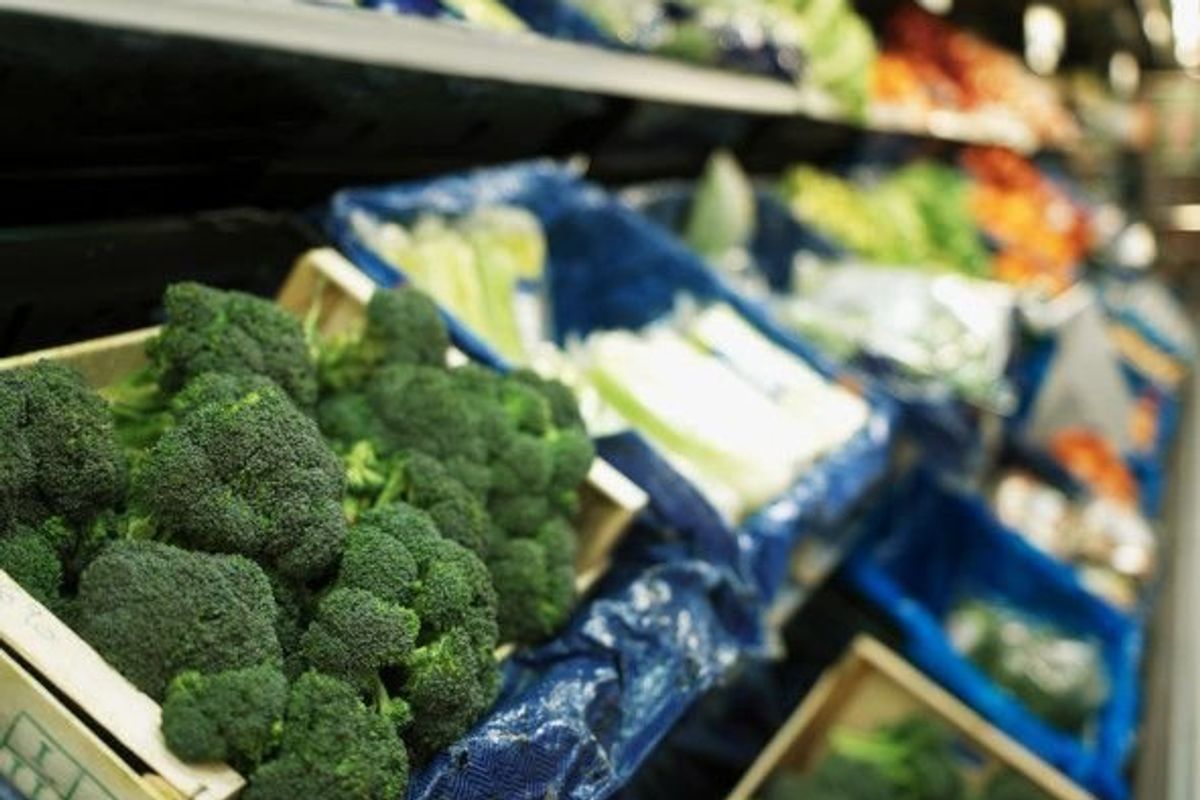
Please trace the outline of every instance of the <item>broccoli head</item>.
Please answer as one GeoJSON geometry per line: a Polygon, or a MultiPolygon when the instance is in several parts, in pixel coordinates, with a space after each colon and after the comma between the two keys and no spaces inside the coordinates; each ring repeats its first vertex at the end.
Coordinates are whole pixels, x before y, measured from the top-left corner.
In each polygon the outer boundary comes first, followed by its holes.
{"type": "Polygon", "coordinates": [[[316,370],[301,323],[273,302],[236,291],[224,291],[192,283],[180,283],[169,287],[163,297],[167,321],[160,335],[149,344],[148,353],[158,373],[158,382],[169,395],[179,391],[193,378],[205,372],[264,376],[274,381],[303,409],[310,410],[318,399],[316,370]]]}
{"type": "Polygon", "coordinates": [[[412,608],[421,620],[419,643],[423,644],[455,628],[467,630],[476,648],[490,656],[497,643],[496,598],[487,568],[474,553],[441,534],[428,514],[406,504],[396,503],[370,511],[362,517],[352,534],[336,585],[361,588],[412,608]],[[394,571],[370,570],[366,561],[398,565],[394,571]],[[407,553],[415,572],[409,572],[407,562],[397,553],[402,548],[407,553]],[[407,575],[415,575],[415,580],[406,581],[407,575]]]}
{"type": "Polygon", "coordinates": [[[240,771],[248,772],[263,761],[277,744],[288,699],[288,682],[275,665],[264,664],[210,674],[188,671],[180,674],[170,683],[162,709],[162,729],[167,746],[183,760],[190,762],[227,762],[240,771]]]}
{"type": "Polygon", "coordinates": [[[575,534],[569,524],[559,518],[544,522],[536,536],[525,538],[498,536],[492,545],[488,563],[497,595],[501,636],[502,641],[532,642],[541,640],[554,633],[568,619],[575,600],[574,570],[575,534]]]}
{"type": "Polygon", "coordinates": [[[348,495],[344,502],[347,517],[353,521],[368,509],[401,501],[421,509],[430,515],[442,535],[459,543],[482,556],[487,546],[487,514],[481,502],[437,460],[422,453],[414,452],[396,455],[388,459],[380,458],[371,442],[359,441],[343,457],[347,480],[348,495]]]}
{"type": "Polygon", "coordinates": [[[897,795],[904,800],[960,800],[964,795],[964,784],[950,731],[942,724],[924,715],[914,714],[870,732],[862,733],[846,730],[835,730],[832,739],[834,753],[876,769],[891,783],[897,795]]]}
{"type": "Polygon", "coordinates": [[[350,532],[334,588],[324,600],[305,638],[305,651],[314,667],[349,681],[376,700],[378,710],[405,733],[406,739],[423,758],[458,738],[493,700],[498,683],[498,670],[493,653],[497,642],[496,599],[486,565],[471,551],[442,535],[427,513],[399,502],[365,512],[350,532]],[[335,600],[339,607],[336,619],[325,607],[335,600]],[[442,695],[453,687],[453,699],[442,695]]]}
{"type": "Polygon", "coordinates": [[[127,466],[105,401],[86,386],[81,375],[72,368],[56,362],[42,361],[35,364],[0,373],[0,531],[22,523],[35,524],[50,516],[60,516],[73,523],[84,523],[123,499],[127,482],[127,466]]]}
{"type": "Polygon", "coordinates": [[[414,651],[408,661],[405,679],[401,693],[413,710],[412,722],[405,734],[406,741],[417,760],[424,760],[458,739],[494,701],[499,686],[499,675],[493,655],[479,650],[465,630],[460,628],[449,632],[414,651]]]}
{"type": "Polygon", "coordinates": [[[427,295],[410,287],[402,287],[389,291],[376,291],[367,304],[365,327],[359,335],[335,340],[321,348],[319,358],[321,384],[325,389],[336,392],[359,387],[380,367],[386,364],[443,365],[450,345],[448,333],[435,303],[427,295]]]}
{"type": "Polygon", "coordinates": [[[256,564],[239,556],[216,555],[182,550],[164,543],[141,540],[121,540],[110,545],[92,561],[80,578],[76,607],[76,629],[100,654],[141,690],[160,700],[171,680],[182,671],[193,670],[209,673],[266,663],[280,665],[281,653],[274,627],[276,609],[268,579],[256,564]]]}
{"type": "Polygon", "coordinates": [[[394,800],[404,795],[408,780],[409,769],[407,753],[391,721],[364,706],[355,688],[335,678],[310,671],[300,677],[292,687],[285,715],[277,755],[254,772],[244,794],[245,800],[296,800],[300,798],[320,798],[324,800],[394,800]]]}
{"type": "Polygon", "coordinates": [[[318,607],[316,615],[303,637],[302,650],[309,663],[321,672],[338,677],[365,691],[371,691],[377,684],[381,670],[400,666],[413,650],[420,625],[419,617],[412,610],[380,598],[367,591],[351,588],[338,588],[323,598],[318,607]]]}
{"type": "Polygon", "coordinates": [[[341,505],[345,474],[337,457],[322,438],[314,422],[299,411],[278,388],[266,385],[230,400],[213,401],[193,410],[155,444],[135,478],[135,499],[149,513],[160,535],[198,549],[239,554],[258,560],[296,582],[320,577],[335,563],[347,531],[341,505]]]}
{"type": "Polygon", "coordinates": [[[1051,800],[1051,796],[1041,789],[1029,779],[1012,769],[1001,769],[992,775],[984,785],[979,794],[980,800],[1051,800]]]}
{"type": "Polygon", "coordinates": [[[803,776],[789,772],[778,773],[771,780],[762,796],[763,800],[871,800],[895,800],[898,796],[889,780],[875,767],[834,754],[821,760],[809,774],[803,776]]]}
{"type": "Polygon", "coordinates": [[[23,528],[0,538],[0,568],[43,605],[54,610],[59,606],[64,574],[63,567],[53,542],[37,529],[23,528]]]}

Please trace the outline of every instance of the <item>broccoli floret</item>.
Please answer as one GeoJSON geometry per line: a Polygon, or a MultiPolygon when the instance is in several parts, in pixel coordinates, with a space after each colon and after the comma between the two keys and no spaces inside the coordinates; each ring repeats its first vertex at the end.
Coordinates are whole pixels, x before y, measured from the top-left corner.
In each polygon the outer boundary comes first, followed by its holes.
{"type": "Polygon", "coordinates": [[[194,283],[180,283],[169,287],[163,297],[167,321],[160,335],[149,344],[147,351],[158,373],[158,382],[169,395],[179,391],[193,378],[206,372],[265,376],[278,384],[301,409],[310,410],[317,400],[316,368],[311,358],[303,328],[300,322],[274,303],[239,292],[219,290],[194,283]]]}
{"type": "Polygon", "coordinates": [[[496,599],[486,567],[474,553],[441,535],[428,513],[399,502],[366,512],[350,532],[337,578],[305,638],[305,648],[314,667],[346,679],[377,700],[378,709],[402,729],[415,751],[425,756],[455,740],[493,700],[498,682],[498,669],[492,654],[497,643],[496,599]],[[458,705],[453,706],[434,692],[444,674],[446,682],[454,682],[458,705]],[[346,610],[327,623],[326,604],[345,597],[346,610]],[[411,627],[404,627],[401,620],[411,620],[411,627]]]}
{"type": "Polygon", "coordinates": [[[352,588],[339,588],[327,595],[319,604],[316,615],[303,637],[302,648],[307,660],[318,670],[342,679],[367,692],[375,686],[381,670],[400,666],[413,650],[420,624],[417,614],[409,609],[382,599],[368,591],[352,588]]]}
{"type": "Polygon", "coordinates": [[[274,623],[275,631],[283,653],[283,671],[289,680],[295,680],[304,670],[304,660],[301,645],[303,635],[311,620],[313,603],[312,594],[304,585],[282,579],[278,574],[270,573],[268,577],[270,581],[277,611],[274,623]]]}
{"type": "Polygon", "coordinates": [[[207,403],[186,415],[174,429],[158,440],[135,479],[135,498],[149,513],[160,535],[198,549],[239,554],[256,559],[294,581],[312,580],[329,570],[340,553],[346,530],[341,504],[344,481],[342,465],[315,425],[276,387],[263,386],[232,401],[207,403]]]}
{"type": "Polygon", "coordinates": [[[83,524],[123,499],[127,481],[127,465],[105,402],[87,387],[78,371],[59,363],[44,361],[0,374],[0,530],[10,529],[21,523],[35,524],[50,516],[60,516],[73,523],[83,524]]]}
{"type": "Polygon", "coordinates": [[[276,609],[268,579],[257,565],[242,557],[190,552],[155,541],[127,540],[112,543],[86,569],[80,579],[76,608],[76,629],[100,654],[139,688],[156,699],[161,699],[171,679],[186,669],[209,673],[266,663],[280,665],[281,653],[274,629],[276,609]]]}
{"type": "Polygon", "coordinates": [[[809,774],[803,776],[788,772],[780,772],[772,778],[762,796],[762,800],[895,800],[897,796],[892,785],[880,771],[872,766],[834,754],[822,759],[809,774]]]}
{"type": "Polygon", "coordinates": [[[416,650],[409,659],[402,694],[413,709],[413,721],[404,737],[416,759],[426,759],[458,739],[494,700],[498,687],[498,673],[491,655],[480,651],[472,642],[468,633],[462,629],[453,629],[448,633],[416,650]]]}
{"type": "Polygon", "coordinates": [[[331,342],[321,349],[319,361],[322,386],[336,392],[361,386],[380,366],[387,364],[442,365],[450,345],[448,333],[435,303],[426,295],[408,286],[389,291],[376,291],[367,305],[366,324],[361,335],[331,342]]]}
{"type": "Polygon", "coordinates": [[[481,555],[485,553],[487,542],[487,515],[481,502],[436,459],[417,452],[396,455],[386,460],[380,458],[371,442],[362,441],[355,444],[343,458],[347,478],[348,496],[344,504],[348,519],[355,520],[368,509],[401,501],[427,512],[443,535],[481,555]]]}
{"type": "Polygon", "coordinates": [[[310,672],[303,675],[292,687],[285,716],[278,755],[254,772],[244,795],[245,800],[297,800],[301,798],[319,798],[323,800],[394,800],[405,795],[409,770],[407,753],[390,720],[366,708],[353,687],[332,677],[310,672]]]}
{"type": "Polygon", "coordinates": [[[575,545],[574,531],[563,520],[551,520],[543,524],[536,538],[500,538],[494,542],[488,564],[498,598],[499,620],[502,640],[525,642],[539,641],[554,633],[569,617],[576,596],[573,565],[575,545]]]}
{"type": "Polygon", "coordinates": [[[265,664],[211,674],[190,671],[182,673],[171,682],[162,709],[162,730],[168,747],[183,760],[191,762],[228,762],[241,772],[249,772],[267,757],[278,741],[288,698],[288,681],[275,665],[265,664]]]}
{"type": "Polygon", "coordinates": [[[58,608],[63,581],[63,567],[53,543],[36,529],[25,528],[0,539],[0,569],[6,573],[44,606],[53,609],[58,608]]]}
{"type": "Polygon", "coordinates": [[[833,737],[833,750],[840,755],[878,770],[888,779],[899,797],[909,800],[961,800],[965,790],[954,749],[952,735],[943,725],[923,715],[914,714],[869,733],[835,730],[833,737]]]}
{"type": "Polygon", "coordinates": [[[990,777],[981,790],[979,796],[979,800],[1052,800],[1049,795],[1024,776],[1011,769],[1001,769],[990,777]]]}

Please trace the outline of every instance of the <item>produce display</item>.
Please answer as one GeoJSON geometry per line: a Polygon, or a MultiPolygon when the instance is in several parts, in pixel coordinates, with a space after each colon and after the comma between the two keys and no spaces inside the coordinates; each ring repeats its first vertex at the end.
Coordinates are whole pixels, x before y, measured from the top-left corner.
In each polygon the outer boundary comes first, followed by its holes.
{"type": "Polygon", "coordinates": [[[689,61],[761,72],[771,72],[824,89],[849,112],[863,113],[867,99],[868,80],[877,50],[871,29],[847,0],[680,0],[672,3],[661,0],[569,0],[570,4],[584,13],[598,28],[614,40],[635,49],[675,56],[689,61]]]}
{"type": "Polygon", "coordinates": [[[956,169],[933,162],[919,160],[876,180],[859,182],[849,180],[806,166],[796,166],[783,175],[782,193],[798,218],[806,221],[850,251],[870,261],[938,271],[952,271],[980,277],[988,275],[989,256],[968,209],[969,181],[956,169]]]}
{"type": "Polygon", "coordinates": [[[846,359],[862,353],[888,358],[911,378],[948,385],[965,399],[1002,410],[1012,402],[1004,374],[1010,351],[1009,328],[1014,298],[1008,287],[949,275],[932,275],[910,270],[845,263],[826,265],[811,263],[802,268],[793,294],[779,296],[772,304],[781,322],[846,359]]]}
{"type": "Polygon", "coordinates": [[[459,738],[494,700],[500,679],[494,653],[500,642],[534,642],[555,633],[575,604],[573,516],[594,452],[569,389],[524,372],[500,375],[475,366],[446,367],[448,336],[433,302],[412,288],[373,294],[362,330],[326,342],[270,301],[193,284],[176,284],[166,291],[167,324],[147,346],[148,366],[97,395],[72,368],[46,361],[0,373],[0,459],[5,465],[0,496],[0,567],[67,622],[138,688],[163,704],[162,732],[169,747],[187,761],[226,760],[249,777],[246,799],[402,797],[409,770],[459,738]]]}
{"type": "Polygon", "coordinates": [[[992,504],[999,519],[1033,544],[1061,561],[1075,564],[1084,583],[1118,607],[1129,609],[1137,605],[1146,586],[1156,573],[1158,558],[1157,538],[1145,519],[1134,509],[1104,497],[1077,501],[1028,473],[1012,470],[1000,476],[991,492],[992,504]]]}
{"type": "Polygon", "coordinates": [[[872,98],[879,102],[926,112],[936,109],[1007,113],[1020,119],[1045,141],[1066,143],[1079,137],[1078,128],[1053,85],[1029,72],[1018,58],[926,11],[912,3],[898,9],[887,22],[881,53],[872,75],[872,98]]]}
{"type": "Polygon", "coordinates": [[[1075,734],[1085,734],[1109,694],[1108,682],[1098,645],[1064,632],[1044,622],[1033,619],[1015,609],[990,601],[974,599],[961,602],[947,623],[954,645],[998,685],[1016,697],[1035,715],[1057,729],[1075,734]]]}
{"type": "Polygon", "coordinates": [[[864,400],[831,383],[760,335],[729,308],[717,305],[704,310],[689,319],[686,313],[638,332],[610,331],[595,333],[582,343],[577,356],[584,378],[610,408],[659,447],[679,471],[695,483],[724,515],[735,520],[784,493],[809,463],[849,439],[866,421],[868,410],[864,400]]]}
{"type": "Polygon", "coordinates": [[[1034,287],[1049,295],[1057,294],[1075,283],[1082,263],[1092,244],[1092,230],[1088,214],[1041,173],[1033,163],[1008,150],[977,147],[964,150],[960,161],[972,180],[968,203],[977,225],[996,243],[998,250],[992,264],[992,273],[996,279],[1016,285],[1034,287]]]}
{"type": "Polygon", "coordinates": [[[1006,768],[997,769],[974,786],[963,776],[970,765],[958,747],[955,735],[939,722],[920,714],[912,714],[896,722],[865,732],[835,727],[829,738],[829,751],[805,774],[782,770],[773,776],[758,800],[962,800],[1049,800],[1048,796],[1020,774],[1006,768]]]}

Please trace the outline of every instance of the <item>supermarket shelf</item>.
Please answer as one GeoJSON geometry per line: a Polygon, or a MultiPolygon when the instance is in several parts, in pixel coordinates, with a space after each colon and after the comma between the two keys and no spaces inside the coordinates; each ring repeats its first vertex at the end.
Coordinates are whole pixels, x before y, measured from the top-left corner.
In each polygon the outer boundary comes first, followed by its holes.
{"type": "Polygon", "coordinates": [[[960,143],[1002,145],[1027,153],[1039,144],[1031,132],[1017,120],[1001,114],[973,114],[944,111],[913,113],[905,109],[879,107],[870,109],[865,125],[843,113],[831,98],[818,91],[768,77],[740,74],[654,57],[553,40],[532,34],[498,33],[445,22],[359,9],[343,4],[317,4],[280,0],[21,0],[0,0],[0,9],[152,34],[190,37],[382,67],[669,104],[782,117],[796,116],[878,132],[902,134],[960,143]]]}

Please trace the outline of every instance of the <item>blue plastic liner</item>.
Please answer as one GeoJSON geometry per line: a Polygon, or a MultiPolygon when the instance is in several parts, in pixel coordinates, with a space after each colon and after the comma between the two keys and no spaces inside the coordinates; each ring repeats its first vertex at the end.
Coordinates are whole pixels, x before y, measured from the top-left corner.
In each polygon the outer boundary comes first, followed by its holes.
{"type": "MultiPolygon", "coordinates": [[[[762,653],[764,613],[786,579],[789,557],[797,541],[808,535],[830,535],[839,520],[887,474],[897,411],[886,398],[873,396],[870,423],[843,448],[810,468],[789,491],[734,529],[635,432],[599,439],[598,453],[647,492],[651,503],[617,553],[617,576],[608,578],[558,639],[511,661],[500,703],[466,737],[414,777],[412,798],[543,798],[551,786],[555,797],[593,800],[615,792],[694,699],[746,654],[762,653]]],[[[829,376],[837,371],[806,343],[773,325],[760,306],[736,294],[677,240],[605,192],[553,162],[535,162],[383,188],[346,190],[333,199],[326,221],[329,232],[342,251],[381,286],[393,286],[404,278],[357,239],[349,219],[355,210],[406,223],[424,211],[454,217],[482,205],[502,203],[523,206],[538,217],[548,237],[547,282],[558,339],[602,329],[639,328],[672,311],[678,295],[727,302],[770,339],[829,376]]],[[[502,369],[508,366],[486,344],[448,316],[454,342],[474,358],[502,369]]]]}
{"type": "Polygon", "coordinates": [[[1130,794],[1121,772],[1134,742],[1139,699],[1138,672],[1144,637],[1138,624],[1089,593],[1068,568],[1041,553],[996,520],[981,500],[947,491],[929,474],[920,470],[900,485],[878,510],[873,529],[845,567],[848,580],[894,619],[905,635],[904,653],[913,663],[1026,747],[1105,800],[1121,800],[1130,794]],[[1038,719],[954,649],[943,628],[946,617],[960,600],[976,597],[995,600],[1100,644],[1111,692],[1099,714],[1095,740],[1085,741],[1054,729],[1038,719]]]}
{"type": "Polygon", "coordinates": [[[636,575],[610,575],[599,597],[583,608],[553,643],[517,654],[505,666],[504,687],[498,703],[473,731],[415,774],[407,796],[412,799],[491,798],[542,800],[547,797],[583,800],[606,797],[622,785],[688,705],[714,685],[755,641],[760,627],[752,606],[724,571],[699,562],[682,560],[646,568],[636,575]]]}
{"type": "MultiPolygon", "coordinates": [[[[849,365],[864,374],[888,396],[898,402],[903,412],[902,426],[905,433],[920,444],[928,462],[936,468],[947,473],[971,474],[981,467],[983,458],[979,410],[939,383],[913,380],[889,360],[863,353],[849,365]]],[[[747,249],[755,267],[773,292],[788,293],[793,285],[795,257],[802,252],[829,260],[845,257],[846,251],[793,215],[785,202],[767,189],[759,188],[755,190],[756,228],[747,249]]],[[[694,183],[685,181],[667,181],[636,187],[625,192],[622,197],[645,215],[672,232],[682,232],[686,227],[694,195],[694,183]]]]}

